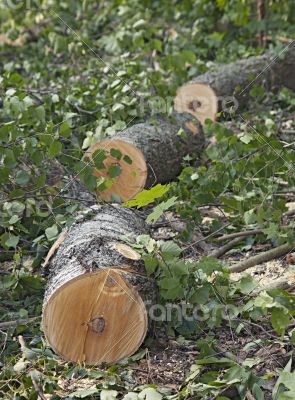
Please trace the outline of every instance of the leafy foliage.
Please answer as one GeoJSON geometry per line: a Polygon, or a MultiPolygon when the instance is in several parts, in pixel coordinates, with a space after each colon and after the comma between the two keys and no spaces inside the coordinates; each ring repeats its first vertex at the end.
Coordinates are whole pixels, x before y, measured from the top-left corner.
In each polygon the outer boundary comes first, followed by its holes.
{"type": "Polygon", "coordinates": [[[148,190],[144,190],[141,192],[133,199],[124,203],[125,206],[141,208],[152,203],[157,199],[162,197],[169,189],[169,185],[164,185],[158,184],[152,188],[148,190]]]}
{"type": "MultiPolygon", "coordinates": [[[[102,190],[113,182],[120,172],[116,164],[108,167],[108,178],[98,179],[93,176],[94,168],[104,169],[105,152],[98,152],[91,163],[84,155],[86,150],[99,139],[108,137],[155,112],[170,112],[177,86],[221,63],[263,52],[256,45],[256,35],[262,28],[271,39],[268,45],[282,49],[279,36],[294,37],[294,3],[289,1],[268,2],[265,21],[258,21],[254,14],[256,3],[237,0],[200,0],[184,1],[122,0],[67,2],[40,0],[20,2],[2,2],[0,6],[1,31],[0,36],[0,220],[1,263],[0,290],[1,299],[0,320],[4,322],[40,316],[44,284],[39,268],[43,256],[62,228],[72,223],[74,213],[83,206],[77,193],[70,190],[70,183],[74,176],[91,191],[102,190]]],[[[98,369],[71,365],[60,360],[47,346],[38,325],[39,321],[19,322],[0,333],[3,340],[0,397],[20,400],[38,398],[36,387],[52,398],[85,398],[158,400],[163,397],[171,398],[226,398],[226,390],[234,387],[240,399],[249,393],[257,399],[263,399],[264,382],[276,375],[260,376],[253,370],[260,362],[251,358],[241,362],[237,357],[219,356],[217,332],[223,328],[237,335],[246,333],[248,324],[271,323],[281,343],[294,346],[294,334],[287,329],[294,316],[293,297],[283,290],[264,291],[255,297],[250,296],[258,284],[250,277],[244,277],[238,282],[231,281],[225,264],[209,256],[196,261],[180,241],[156,241],[147,236],[138,238],[137,247],[142,253],[148,274],[156,275],[163,304],[197,306],[199,320],[178,321],[176,307],[171,310],[172,319],[166,327],[168,333],[175,338],[197,338],[200,353],[191,373],[176,394],[154,385],[135,387],[131,385],[128,371],[115,366],[98,369]],[[75,379],[79,382],[84,379],[93,380],[91,387],[66,390],[61,384],[75,379]],[[20,350],[16,337],[22,334],[27,342],[20,350]]],[[[201,166],[193,160],[184,160],[184,169],[177,182],[168,186],[159,185],[139,195],[127,206],[141,208],[161,199],[148,216],[147,222],[157,222],[167,209],[175,208],[190,228],[182,234],[182,240],[190,240],[195,225],[201,223],[200,207],[217,204],[227,216],[230,223],[228,231],[244,228],[259,228],[263,230],[257,241],[269,240],[274,244],[294,240],[294,222],[284,223],[285,201],[285,188],[294,188],[294,152],[292,146],[279,136],[281,121],[294,112],[294,94],[284,89],[273,97],[254,84],[252,91],[253,107],[249,114],[231,115],[234,125],[207,123],[205,130],[210,143],[201,166]]],[[[281,374],[273,393],[277,399],[291,398],[294,388],[290,362],[281,374]]],[[[111,155],[129,164],[133,161],[112,148],[111,155]]],[[[208,236],[222,227],[217,217],[209,227],[208,236]]],[[[288,130],[295,129],[292,122],[288,130]]],[[[254,241],[245,244],[250,248],[254,241]]]]}

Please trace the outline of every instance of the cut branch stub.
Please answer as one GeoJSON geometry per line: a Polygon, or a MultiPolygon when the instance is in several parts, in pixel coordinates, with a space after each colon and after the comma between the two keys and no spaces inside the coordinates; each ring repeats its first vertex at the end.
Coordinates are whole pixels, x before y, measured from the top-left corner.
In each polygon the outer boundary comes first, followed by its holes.
{"type": "Polygon", "coordinates": [[[110,187],[103,187],[103,191],[98,191],[98,195],[103,199],[108,201],[115,200],[126,201],[132,199],[142,190],[158,183],[165,183],[176,178],[181,171],[181,165],[183,157],[188,154],[199,155],[204,146],[205,142],[201,126],[197,120],[189,114],[174,113],[170,118],[151,117],[146,123],[137,124],[115,135],[110,139],[99,142],[90,147],[86,153],[86,157],[90,159],[96,166],[94,176],[99,177],[110,178],[110,167],[117,167],[120,173],[112,179],[110,187]],[[105,154],[100,168],[97,168],[97,160],[103,152],[105,154]]]}
{"type": "Polygon", "coordinates": [[[88,364],[99,364],[103,362],[115,362],[134,353],[142,343],[147,332],[148,322],[145,301],[154,302],[157,292],[154,280],[146,277],[144,266],[139,254],[120,240],[127,235],[131,238],[147,232],[143,221],[131,210],[122,207],[111,205],[97,206],[95,214],[90,220],[78,223],[70,229],[56,251],[48,262],[49,277],[43,305],[43,326],[46,337],[53,350],[68,361],[81,362],[88,364]]]}
{"type": "Polygon", "coordinates": [[[178,89],[174,102],[174,107],[177,112],[188,112],[195,116],[203,125],[207,119],[215,121],[217,117],[217,113],[223,111],[225,112],[236,111],[239,107],[247,105],[251,100],[249,92],[253,84],[263,85],[268,90],[275,90],[283,86],[295,91],[295,43],[292,43],[278,56],[271,51],[261,56],[252,57],[225,65],[220,66],[216,71],[206,73],[189,82],[178,89]]]}

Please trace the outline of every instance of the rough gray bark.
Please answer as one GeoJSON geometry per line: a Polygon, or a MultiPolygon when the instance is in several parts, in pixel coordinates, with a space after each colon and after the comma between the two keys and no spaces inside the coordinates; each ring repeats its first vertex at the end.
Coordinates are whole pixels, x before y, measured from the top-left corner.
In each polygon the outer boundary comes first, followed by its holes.
{"type": "Polygon", "coordinates": [[[44,298],[44,305],[46,304],[54,292],[65,283],[75,278],[88,272],[96,271],[110,267],[121,269],[124,279],[130,284],[135,287],[140,294],[144,301],[154,299],[157,293],[156,286],[153,280],[146,277],[144,265],[142,260],[133,260],[125,257],[114,248],[117,243],[125,243],[122,237],[126,236],[132,240],[138,235],[147,233],[147,229],[144,222],[135,211],[118,205],[98,205],[92,207],[86,215],[86,217],[81,214],[76,223],[69,230],[65,232],[65,238],[58,248],[55,254],[50,260],[46,268],[47,272],[47,286],[44,298]],[[132,272],[123,271],[125,269],[132,269],[132,272]]]}
{"type": "Polygon", "coordinates": [[[283,86],[295,91],[295,43],[292,41],[288,48],[278,56],[272,52],[268,52],[260,56],[255,56],[235,62],[224,65],[212,72],[208,72],[198,77],[189,83],[197,83],[209,85],[214,91],[217,97],[221,97],[235,96],[240,105],[245,105],[249,99],[248,92],[251,87],[250,83],[262,84],[269,90],[276,89],[283,86]]]}
{"type": "Polygon", "coordinates": [[[200,123],[191,115],[187,113],[175,113],[170,118],[166,118],[154,116],[149,118],[146,122],[137,124],[113,136],[112,139],[120,139],[132,144],[141,150],[146,160],[148,170],[148,174],[145,186],[147,188],[157,183],[165,183],[176,178],[182,169],[182,163],[183,157],[189,154],[199,155],[205,145],[205,141],[200,123]],[[194,133],[190,128],[194,124],[194,133]],[[183,128],[183,134],[177,134],[183,128]]]}

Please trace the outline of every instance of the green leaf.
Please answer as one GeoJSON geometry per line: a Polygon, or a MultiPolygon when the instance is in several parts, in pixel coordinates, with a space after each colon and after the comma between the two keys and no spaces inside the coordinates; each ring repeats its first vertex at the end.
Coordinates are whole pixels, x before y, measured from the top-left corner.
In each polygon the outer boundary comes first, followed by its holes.
{"type": "Polygon", "coordinates": [[[91,396],[95,394],[99,393],[99,389],[97,388],[92,388],[88,389],[83,389],[70,393],[69,397],[72,398],[85,398],[89,396],[91,396]]]}
{"type": "Polygon", "coordinates": [[[248,294],[250,293],[259,286],[258,282],[254,282],[256,281],[249,275],[245,275],[247,276],[242,276],[242,277],[237,285],[237,286],[243,294],[248,294]]]}
{"type": "MultiPolygon", "coordinates": [[[[295,393],[295,372],[291,373],[292,363],[292,356],[281,373],[275,385],[273,390],[272,395],[273,400],[280,400],[286,399],[289,397],[283,397],[286,393],[291,395],[295,393]],[[285,389],[286,388],[293,392],[286,392],[285,389]]],[[[291,397],[290,397],[291,400],[293,398],[291,397]]]]}
{"type": "Polygon", "coordinates": [[[255,382],[252,388],[252,392],[256,400],[264,400],[264,395],[263,391],[260,386],[256,383],[255,382]]]}
{"type": "Polygon", "coordinates": [[[123,160],[124,161],[128,164],[131,165],[132,164],[132,160],[128,155],[124,155],[123,160]]]}
{"type": "Polygon", "coordinates": [[[154,208],[152,213],[147,216],[146,222],[149,223],[153,222],[154,223],[163,215],[164,211],[168,210],[170,208],[174,205],[175,205],[177,198],[176,196],[173,196],[165,202],[162,202],[155,207],[154,208]]]}
{"type": "Polygon", "coordinates": [[[110,151],[110,155],[118,160],[120,160],[122,158],[122,154],[120,150],[113,148],[111,148],[110,151]]]}
{"type": "Polygon", "coordinates": [[[49,154],[50,158],[54,158],[57,155],[61,153],[62,147],[62,143],[56,140],[54,140],[50,145],[49,150],[49,154]]]}
{"type": "Polygon", "coordinates": [[[57,237],[58,233],[58,228],[56,224],[54,224],[54,225],[50,227],[45,230],[45,234],[47,238],[47,239],[51,241],[57,237]]]}
{"type": "Polygon", "coordinates": [[[165,185],[157,184],[157,185],[153,187],[154,188],[148,190],[144,190],[137,195],[134,199],[126,202],[123,205],[130,207],[135,207],[140,208],[149,204],[155,201],[155,199],[162,197],[169,189],[170,187],[169,185],[165,185]]]}
{"type": "Polygon", "coordinates": [[[119,393],[115,390],[102,390],[100,394],[100,399],[103,400],[115,400],[118,394],[119,393]]]}
{"type": "Polygon", "coordinates": [[[154,273],[158,265],[158,260],[154,257],[150,255],[143,255],[142,257],[144,261],[146,270],[148,275],[150,275],[154,273]]]}
{"type": "Polygon", "coordinates": [[[166,241],[162,243],[160,247],[162,255],[165,259],[168,259],[176,257],[180,255],[182,251],[180,247],[173,241],[166,241]]]}
{"type": "Polygon", "coordinates": [[[206,275],[210,275],[214,272],[217,271],[221,271],[223,267],[222,266],[218,259],[215,258],[210,256],[204,256],[206,257],[202,257],[202,258],[197,265],[197,268],[202,270],[206,275]]]}
{"type": "Polygon", "coordinates": [[[163,289],[170,289],[177,288],[179,285],[179,279],[175,277],[167,277],[162,279],[157,283],[159,283],[159,287],[163,289]]]}
{"type": "Polygon", "coordinates": [[[251,134],[247,133],[245,133],[240,139],[243,143],[248,144],[253,140],[253,138],[251,134]]]}
{"type": "Polygon", "coordinates": [[[60,125],[59,129],[59,133],[62,137],[66,137],[66,138],[71,136],[71,128],[68,122],[66,121],[65,121],[60,125]]]}
{"type": "Polygon", "coordinates": [[[9,238],[5,241],[5,246],[8,248],[16,248],[16,247],[19,242],[20,238],[19,236],[14,236],[16,235],[9,234],[9,238]]]}
{"type": "Polygon", "coordinates": [[[106,151],[102,149],[99,149],[93,153],[92,157],[92,161],[93,161],[96,168],[100,170],[106,169],[105,168],[104,162],[107,157],[106,151]]]}
{"type": "Polygon", "coordinates": [[[267,235],[267,239],[272,239],[278,236],[279,225],[275,223],[271,222],[268,227],[269,228],[265,228],[263,231],[264,234],[267,235]]]}
{"type": "Polygon", "coordinates": [[[10,218],[9,223],[9,224],[13,225],[14,224],[20,220],[20,217],[18,215],[14,215],[10,218]]]}
{"type": "Polygon", "coordinates": [[[273,308],[271,311],[271,322],[274,329],[277,333],[282,334],[284,333],[286,328],[289,326],[290,322],[290,316],[288,313],[284,313],[284,310],[281,308],[273,308]]]}
{"type": "Polygon", "coordinates": [[[53,94],[51,97],[51,101],[54,103],[60,102],[59,101],[59,96],[57,94],[53,94]]]}
{"type": "Polygon", "coordinates": [[[138,395],[138,399],[143,400],[161,400],[163,397],[157,390],[151,387],[150,387],[143,389],[138,395]]]}
{"type": "Polygon", "coordinates": [[[125,396],[124,394],[123,400],[138,400],[138,394],[134,392],[128,392],[125,396]]]}
{"type": "Polygon", "coordinates": [[[111,165],[108,169],[108,174],[110,178],[115,178],[117,177],[121,174],[122,170],[120,166],[118,165],[111,165]]]}
{"type": "Polygon", "coordinates": [[[203,286],[195,290],[194,292],[189,299],[190,303],[195,304],[206,304],[209,299],[211,291],[211,286],[207,284],[204,284],[203,286]]]}
{"type": "Polygon", "coordinates": [[[18,171],[16,175],[16,180],[15,178],[16,183],[22,186],[27,184],[28,183],[30,179],[30,176],[27,172],[23,170],[19,171],[18,171]]]}
{"type": "Polygon", "coordinates": [[[0,277],[0,290],[6,290],[15,287],[17,283],[18,282],[16,277],[15,276],[11,274],[12,275],[5,275],[2,277],[0,277]]]}
{"type": "Polygon", "coordinates": [[[208,365],[213,364],[227,366],[234,366],[235,364],[236,363],[232,360],[228,358],[224,357],[220,358],[213,357],[209,357],[207,358],[195,361],[197,365],[208,365]]]}
{"type": "Polygon", "coordinates": [[[36,108],[35,108],[34,112],[34,116],[40,121],[44,122],[45,120],[45,110],[43,106],[42,105],[40,106],[36,108]]]}
{"type": "Polygon", "coordinates": [[[177,277],[181,278],[180,277],[188,275],[188,263],[184,260],[173,259],[168,262],[167,258],[166,261],[168,266],[169,265],[171,271],[173,275],[173,276],[177,277]]]}

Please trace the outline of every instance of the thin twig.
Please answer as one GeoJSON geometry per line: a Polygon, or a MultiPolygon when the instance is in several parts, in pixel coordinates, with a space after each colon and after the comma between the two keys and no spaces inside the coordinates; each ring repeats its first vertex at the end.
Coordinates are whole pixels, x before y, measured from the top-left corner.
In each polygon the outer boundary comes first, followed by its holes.
{"type": "Polygon", "coordinates": [[[47,400],[47,399],[44,394],[41,385],[37,381],[32,371],[30,375],[34,388],[37,393],[39,398],[42,400],[47,400]]]}
{"type": "MultiPolygon", "coordinates": [[[[262,234],[264,233],[264,229],[251,229],[253,230],[248,230],[230,233],[231,234],[226,234],[221,236],[216,239],[219,242],[223,241],[240,237],[254,236],[255,235],[262,234]]],[[[292,228],[292,226],[285,225],[281,225],[280,228],[289,229],[287,228],[292,228]]]]}
{"type": "Polygon", "coordinates": [[[231,224],[229,223],[226,224],[220,228],[206,236],[190,244],[183,249],[185,249],[189,248],[199,243],[204,241],[210,237],[211,237],[215,235],[219,232],[223,230],[231,224]]]}
{"type": "Polygon", "coordinates": [[[26,344],[24,339],[22,335],[19,335],[18,338],[19,343],[22,349],[26,347],[26,344]]]}
{"type": "Polygon", "coordinates": [[[244,239],[243,237],[237,237],[232,240],[219,248],[213,251],[209,254],[210,256],[218,258],[222,256],[232,249],[233,247],[244,239]]]}
{"type": "Polygon", "coordinates": [[[218,242],[228,240],[228,239],[243,238],[243,237],[256,235],[264,232],[263,231],[262,229],[254,229],[252,230],[245,231],[230,233],[232,234],[226,234],[222,236],[221,236],[216,239],[218,242]]]}
{"type": "Polygon", "coordinates": [[[41,318],[40,317],[40,316],[36,317],[33,317],[25,319],[11,320],[13,321],[0,322],[0,329],[8,329],[8,328],[17,326],[21,325],[25,325],[32,322],[36,321],[41,318]]]}

